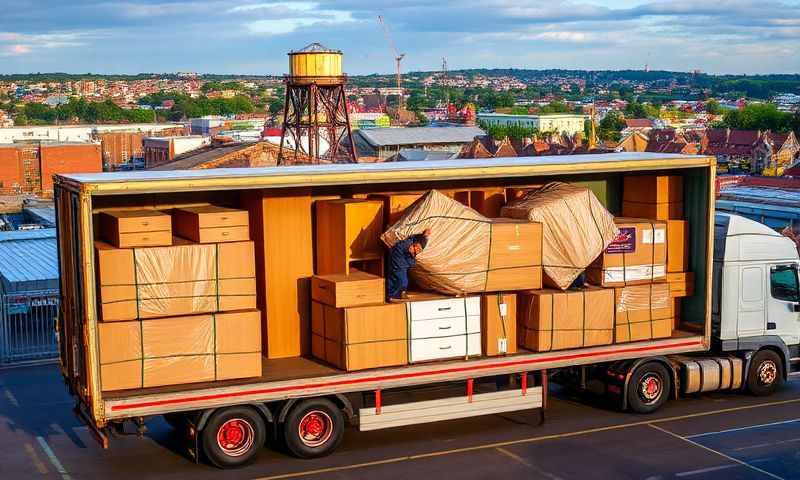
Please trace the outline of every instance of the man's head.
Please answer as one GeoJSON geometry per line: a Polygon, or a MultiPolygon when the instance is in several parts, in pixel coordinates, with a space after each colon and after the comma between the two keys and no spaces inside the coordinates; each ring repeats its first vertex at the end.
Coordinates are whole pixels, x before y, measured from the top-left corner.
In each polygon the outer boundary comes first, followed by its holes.
{"type": "Polygon", "coordinates": [[[409,252],[412,256],[416,257],[426,246],[428,241],[428,236],[430,236],[430,229],[426,229],[423,235],[418,235],[416,241],[409,246],[409,252]]]}

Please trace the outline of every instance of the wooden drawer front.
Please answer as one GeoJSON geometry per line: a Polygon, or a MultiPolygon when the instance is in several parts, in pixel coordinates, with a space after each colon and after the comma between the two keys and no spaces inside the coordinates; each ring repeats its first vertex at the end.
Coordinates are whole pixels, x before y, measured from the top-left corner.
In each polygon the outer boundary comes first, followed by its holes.
{"type": "Polygon", "coordinates": [[[123,233],[119,234],[117,245],[120,248],[140,247],[161,246],[167,246],[172,244],[172,236],[170,231],[154,231],[150,232],[141,232],[123,233]]]}
{"type": "Polygon", "coordinates": [[[474,334],[450,336],[449,337],[429,338],[410,340],[410,362],[419,362],[433,360],[477,355],[481,355],[481,343],[480,333],[474,334]]]}
{"type": "Polygon", "coordinates": [[[220,227],[208,228],[201,228],[199,231],[199,236],[196,241],[199,243],[212,243],[231,242],[246,241],[250,239],[249,234],[249,226],[243,226],[220,227]]]}
{"type": "Polygon", "coordinates": [[[409,317],[412,321],[454,317],[463,317],[466,315],[480,315],[480,297],[469,297],[467,298],[454,298],[413,302],[409,302],[409,317]]]}
{"type": "Polygon", "coordinates": [[[249,216],[247,210],[239,210],[229,209],[222,211],[211,211],[198,213],[198,225],[200,229],[207,228],[241,226],[249,226],[249,216]]]}
{"type": "Polygon", "coordinates": [[[410,331],[411,339],[435,338],[450,336],[463,335],[467,333],[480,333],[480,316],[471,315],[466,317],[455,317],[440,319],[433,319],[410,322],[410,331]]]}

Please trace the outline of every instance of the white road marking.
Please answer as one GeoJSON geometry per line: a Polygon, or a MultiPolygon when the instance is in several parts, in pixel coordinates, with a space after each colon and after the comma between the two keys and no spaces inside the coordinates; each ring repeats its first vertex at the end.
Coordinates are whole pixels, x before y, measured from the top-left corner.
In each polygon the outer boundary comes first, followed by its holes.
{"type": "Polygon", "coordinates": [[[3,390],[6,397],[13,406],[18,408],[20,406],[18,401],[11,391],[6,387],[4,387],[3,390]]]}
{"type": "Polygon", "coordinates": [[[740,467],[742,465],[734,464],[725,464],[727,465],[722,465],[700,469],[689,471],[681,472],[676,474],[676,477],[687,477],[697,475],[704,474],[721,470],[740,467]]]}
{"type": "Polygon", "coordinates": [[[703,437],[734,432],[744,431],[753,429],[787,424],[799,422],[800,418],[799,418],[769,423],[729,429],[698,434],[692,435],[685,437],[690,439],[703,437]]]}
{"type": "Polygon", "coordinates": [[[53,466],[56,470],[61,476],[63,480],[71,480],[70,476],[46,441],[43,437],[37,436],[36,438],[39,444],[53,466]]]}
{"type": "Polygon", "coordinates": [[[794,443],[800,441],[800,438],[796,438],[792,439],[773,442],[764,443],[740,447],[733,449],[735,451],[739,451],[751,449],[770,447],[790,443],[794,443]]]}
{"type": "Polygon", "coordinates": [[[25,443],[24,447],[26,451],[31,458],[32,462],[39,472],[40,474],[45,475],[48,473],[48,469],[42,461],[31,443],[25,443]]]}
{"type": "Polygon", "coordinates": [[[687,437],[684,437],[656,425],[650,424],[650,427],[676,438],[684,441],[697,447],[720,456],[728,460],[763,474],[771,478],[778,480],[786,480],[781,477],[772,473],[755,466],[749,463],[736,458],[691,440],[687,437]]]}

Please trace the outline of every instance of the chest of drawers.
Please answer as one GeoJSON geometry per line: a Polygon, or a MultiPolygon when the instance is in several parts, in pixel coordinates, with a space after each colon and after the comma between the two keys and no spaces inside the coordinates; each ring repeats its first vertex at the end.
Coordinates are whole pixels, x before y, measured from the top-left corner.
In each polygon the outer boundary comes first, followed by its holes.
{"type": "Polygon", "coordinates": [[[407,303],[407,310],[409,341],[409,359],[410,363],[452,358],[481,355],[481,342],[480,297],[473,297],[437,299],[411,302],[407,303]]]}

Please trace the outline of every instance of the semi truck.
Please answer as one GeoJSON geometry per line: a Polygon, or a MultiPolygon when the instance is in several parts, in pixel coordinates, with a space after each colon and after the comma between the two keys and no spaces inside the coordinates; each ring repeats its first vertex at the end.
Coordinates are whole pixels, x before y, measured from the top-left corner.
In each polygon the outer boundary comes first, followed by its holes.
{"type": "MultiPolygon", "coordinates": [[[[335,450],[348,426],[364,431],[521,410],[537,411],[544,420],[550,378],[611,397],[623,409],[641,413],[654,412],[672,397],[714,390],[747,391],[755,395],[769,395],[788,377],[800,355],[800,295],[798,291],[798,255],[793,243],[767,227],[739,216],[714,213],[716,164],[714,157],[653,153],[618,153],[598,155],[554,156],[365,164],[339,164],[274,167],[56,175],[55,180],[61,297],[58,321],[61,372],[75,403],[74,411],[105,449],[115,434],[144,432],[149,418],[160,416],[184,432],[191,457],[224,468],[247,464],[267,442],[302,458],[323,456],[335,450]],[[100,211],[135,206],[166,210],[187,205],[220,204],[242,206],[248,194],[287,199],[303,198],[306,206],[321,198],[349,198],[384,192],[412,192],[490,187],[519,188],[557,180],[588,186],[614,215],[620,211],[623,176],[657,174],[682,176],[684,213],[689,225],[690,268],[695,277],[694,293],[683,300],[679,321],[668,338],[545,352],[521,350],[514,354],[459,359],[348,372],[330,366],[306,354],[283,358],[264,357],[261,377],[103,392],[98,347],[98,290],[94,248],[100,211]]],[[[292,263],[302,233],[287,225],[280,248],[292,263]]],[[[281,207],[250,216],[251,228],[258,229],[273,216],[295,215],[281,207]]],[[[270,291],[290,287],[268,276],[258,282],[259,306],[270,291]]],[[[299,213],[312,223],[311,211],[299,213]]],[[[274,308],[267,316],[283,313],[274,308]]]]}

